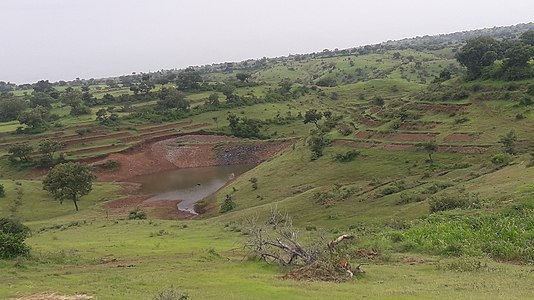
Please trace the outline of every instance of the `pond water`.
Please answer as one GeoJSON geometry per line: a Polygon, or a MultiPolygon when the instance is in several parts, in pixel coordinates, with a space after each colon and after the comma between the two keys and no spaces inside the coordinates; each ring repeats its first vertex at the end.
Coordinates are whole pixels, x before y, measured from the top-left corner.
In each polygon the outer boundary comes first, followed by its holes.
{"type": "Polygon", "coordinates": [[[138,176],[132,181],[142,183],[140,192],[155,195],[144,202],[148,202],[166,200],[182,200],[178,205],[179,210],[196,214],[194,207],[195,203],[213,194],[231,180],[254,167],[253,165],[229,165],[227,166],[222,166],[191,168],[172,170],[149,175],[138,176]]]}

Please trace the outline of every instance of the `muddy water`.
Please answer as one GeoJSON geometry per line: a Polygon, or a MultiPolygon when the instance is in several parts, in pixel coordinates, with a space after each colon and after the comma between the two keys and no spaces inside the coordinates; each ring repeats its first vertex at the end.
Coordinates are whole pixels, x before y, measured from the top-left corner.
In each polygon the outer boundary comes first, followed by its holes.
{"type": "Polygon", "coordinates": [[[140,192],[153,195],[155,195],[144,202],[160,201],[163,200],[182,200],[178,205],[179,210],[186,211],[195,214],[194,207],[195,203],[213,194],[231,180],[254,167],[253,165],[231,165],[224,166],[189,168],[167,171],[149,175],[138,176],[132,180],[142,184],[140,192]]]}

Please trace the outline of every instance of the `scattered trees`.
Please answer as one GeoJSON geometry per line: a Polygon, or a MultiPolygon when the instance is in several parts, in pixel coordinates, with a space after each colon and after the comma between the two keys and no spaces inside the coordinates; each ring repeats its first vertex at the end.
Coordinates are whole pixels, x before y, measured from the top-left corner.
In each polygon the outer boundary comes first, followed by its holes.
{"type": "Polygon", "coordinates": [[[47,191],[53,195],[55,199],[61,203],[65,200],[72,200],[77,212],[79,209],[77,203],[80,197],[88,194],[92,189],[92,181],[96,178],[89,166],[79,163],[70,162],[57,165],[51,169],[43,181],[43,189],[47,191]]]}

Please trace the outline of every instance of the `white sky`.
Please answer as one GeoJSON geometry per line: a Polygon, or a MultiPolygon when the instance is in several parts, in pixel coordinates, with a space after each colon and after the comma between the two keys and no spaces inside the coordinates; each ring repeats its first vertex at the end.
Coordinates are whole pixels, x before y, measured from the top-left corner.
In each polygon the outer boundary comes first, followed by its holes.
{"type": "Polygon", "coordinates": [[[415,1],[389,0],[359,1],[337,0],[185,0],[0,0],[0,80],[22,83],[46,79],[53,81],[79,78],[94,78],[183,67],[229,61],[320,51],[324,49],[345,48],[403,38],[530,22],[534,19],[534,0],[510,0],[506,1],[482,0],[415,1]]]}

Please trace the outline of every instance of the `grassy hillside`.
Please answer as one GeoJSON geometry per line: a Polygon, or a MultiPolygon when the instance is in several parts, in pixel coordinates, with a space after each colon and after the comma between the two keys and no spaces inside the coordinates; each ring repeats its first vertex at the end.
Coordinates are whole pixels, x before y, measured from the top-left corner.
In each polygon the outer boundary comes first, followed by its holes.
{"type": "MultiPolygon", "coordinates": [[[[93,80],[81,80],[51,85],[49,114],[42,127],[32,128],[13,120],[0,123],[0,182],[6,195],[0,198],[0,217],[15,217],[32,229],[26,242],[31,248],[30,256],[0,261],[0,298],[20,297],[37,293],[70,295],[81,292],[102,299],[148,299],[171,286],[194,299],[298,299],[357,298],[386,299],[525,299],[533,294],[531,265],[534,260],[533,110],[534,78],[509,81],[493,78],[467,80],[464,69],[455,58],[470,32],[355,48],[199,67],[179,72],[169,71],[93,80]],[[81,198],[79,213],[68,200],[60,204],[42,188],[42,179],[51,165],[43,165],[38,145],[47,139],[63,143],[64,147],[53,155],[54,161],[78,161],[93,165],[95,172],[114,174],[117,169],[98,166],[109,159],[134,154],[131,165],[117,166],[130,171],[157,163],[163,157],[152,157],[157,142],[169,140],[177,150],[188,146],[209,147],[213,160],[237,154],[247,157],[257,154],[259,142],[287,143],[287,147],[230,182],[213,195],[201,201],[198,216],[177,215],[179,220],[167,220],[161,216],[177,216],[176,207],[145,207],[135,185],[110,181],[96,181],[90,194],[81,198]],[[365,272],[345,282],[302,281],[282,277],[295,268],[266,264],[242,247],[250,236],[250,219],[264,224],[274,209],[290,216],[303,244],[312,248],[347,233],[355,237],[343,251],[354,267],[360,264],[365,272]],[[174,139],[187,134],[240,137],[230,142],[220,139],[212,144],[174,139]],[[24,143],[33,147],[28,161],[13,156],[13,147],[24,143]],[[148,220],[130,220],[127,213],[137,205],[148,211],[148,220]],[[88,108],[86,114],[72,115],[75,99],[88,108]],[[311,143],[322,140],[320,155],[313,155],[311,143]],[[316,123],[305,118],[313,110],[322,114],[316,123]],[[227,198],[233,202],[229,210],[222,212],[221,208],[227,198]],[[514,137],[506,149],[502,137],[514,137]],[[229,144],[236,146],[236,152],[228,151],[229,144]]],[[[32,112],[32,89],[25,85],[3,95],[1,101],[22,101],[26,112],[32,112]]],[[[504,30],[495,29],[483,31],[499,38],[510,38],[530,28],[529,24],[504,30]]],[[[500,67],[505,62],[497,60],[488,72],[500,67]]],[[[194,153],[183,160],[194,160],[194,153]]]]}

